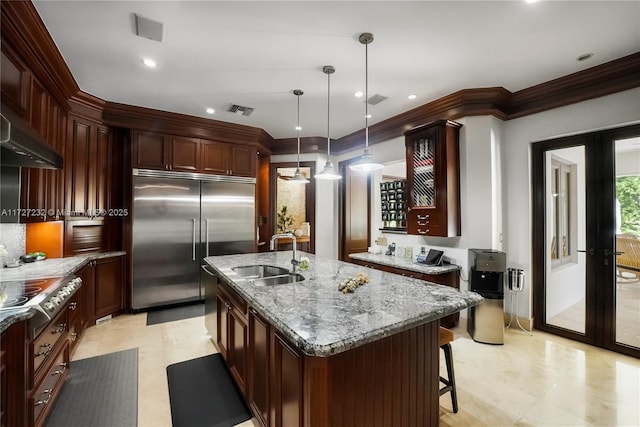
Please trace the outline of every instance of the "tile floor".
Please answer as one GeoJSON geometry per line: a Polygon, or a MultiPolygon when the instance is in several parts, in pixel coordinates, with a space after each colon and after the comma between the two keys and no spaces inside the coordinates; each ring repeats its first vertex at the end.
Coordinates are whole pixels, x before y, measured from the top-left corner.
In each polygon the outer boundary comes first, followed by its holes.
{"type": "MultiPolygon", "coordinates": [[[[479,344],[471,340],[462,324],[455,330],[456,340],[452,343],[460,409],[457,414],[452,414],[449,393],[441,397],[440,426],[640,426],[640,360],[536,331],[530,337],[516,330],[506,330],[504,346],[479,344]]],[[[208,336],[201,317],[150,326],[146,326],[146,312],[133,315],[123,315],[87,329],[73,356],[75,360],[134,347],[139,347],[139,427],[171,427],[171,419],[165,368],[170,364],[217,352],[208,336]]],[[[250,421],[240,424],[241,427],[255,427],[257,423],[250,421]]]]}

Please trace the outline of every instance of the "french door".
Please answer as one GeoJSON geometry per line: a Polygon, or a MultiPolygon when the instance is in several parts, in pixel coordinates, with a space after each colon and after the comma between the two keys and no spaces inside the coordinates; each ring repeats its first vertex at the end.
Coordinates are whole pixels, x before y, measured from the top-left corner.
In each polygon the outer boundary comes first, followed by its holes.
{"type": "Polygon", "coordinates": [[[640,275],[624,257],[634,256],[622,247],[623,237],[640,242],[640,213],[634,213],[640,205],[640,124],[621,128],[573,136],[532,144],[533,230],[534,328],[640,358],[640,275]]]}

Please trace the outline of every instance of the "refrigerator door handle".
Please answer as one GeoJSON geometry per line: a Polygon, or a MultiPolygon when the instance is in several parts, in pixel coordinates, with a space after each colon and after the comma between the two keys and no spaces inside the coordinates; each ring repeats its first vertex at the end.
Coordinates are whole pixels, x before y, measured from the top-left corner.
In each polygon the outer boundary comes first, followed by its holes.
{"type": "Polygon", "coordinates": [[[196,223],[197,219],[193,217],[192,222],[193,226],[192,241],[192,260],[196,262],[196,223]]]}
{"type": "Polygon", "coordinates": [[[206,257],[209,257],[209,223],[210,219],[207,218],[205,221],[205,239],[206,253],[206,257]]]}
{"type": "Polygon", "coordinates": [[[203,264],[204,265],[201,265],[202,270],[203,270],[208,274],[214,277],[216,277],[216,274],[212,271],[210,270],[208,266],[203,264]]]}

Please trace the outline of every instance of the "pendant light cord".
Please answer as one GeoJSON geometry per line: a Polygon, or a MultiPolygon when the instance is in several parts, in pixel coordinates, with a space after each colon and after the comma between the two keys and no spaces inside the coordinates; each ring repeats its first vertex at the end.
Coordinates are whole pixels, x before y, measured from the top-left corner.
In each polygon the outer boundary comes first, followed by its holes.
{"type": "Polygon", "coordinates": [[[296,128],[297,132],[297,167],[299,170],[300,162],[300,94],[298,94],[297,97],[297,124],[296,128]]]}
{"type": "Polygon", "coordinates": [[[368,124],[368,47],[369,41],[365,45],[365,149],[368,149],[368,141],[369,137],[368,124]]]}
{"type": "Polygon", "coordinates": [[[327,101],[328,99],[327,106],[327,138],[328,142],[327,147],[327,160],[329,160],[330,152],[330,77],[331,73],[327,73],[328,79],[328,92],[327,101]]]}

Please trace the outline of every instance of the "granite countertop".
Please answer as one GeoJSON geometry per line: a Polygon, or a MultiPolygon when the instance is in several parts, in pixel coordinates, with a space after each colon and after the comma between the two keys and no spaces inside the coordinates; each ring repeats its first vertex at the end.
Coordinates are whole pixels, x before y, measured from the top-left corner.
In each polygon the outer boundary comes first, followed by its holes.
{"type": "Polygon", "coordinates": [[[279,331],[307,355],[318,356],[330,356],[437,319],[481,303],[483,299],[480,295],[467,291],[459,291],[452,288],[356,265],[303,253],[310,261],[309,270],[299,272],[307,279],[301,282],[272,286],[257,286],[238,275],[231,269],[240,266],[264,264],[290,268],[291,251],[274,252],[206,257],[205,261],[216,270],[220,278],[228,284],[279,331]],[[371,282],[358,287],[354,293],[344,294],[338,290],[338,284],[344,279],[355,276],[360,272],[366,272],[371,282]]]}
{"type": "MultiPolygon", "coordinates": [[[[63,258],[46,259],[41,261],[36,261],[32,263],[27,263],[15,268],[0,268],[0,281],[3,282],[29,280],[33,279],[54,278],[63,277],[73,273],[88,263],[89,261],[104,258],[125,255],[125,251],[114,251],[101,253],[63,258]]],[[[15,323],[29,319],[34,315],[33,309],[26,307],[0,311],[0,333],[4,332],[8,327],[15,323]]]]}
{"type": "Polygon", "coordinates": [[[453,264],[438,266],[429,266],[425,264],[416,263],[415,261],[400,257],[381,254],[373,254],[364,252],[366,253],[354,253],[349,255],[349,257],[355,259],[367,262],[375,263],[426,274],[437,275],[459,270],[460,266],[453,264]]]}
{"type": "Polygon", "coordinates": [[[47,259],[23,264],[19,267],[13,268],[0,268],[0,281],[13,281],[35,279],[63,277],[76,271],[90,261],[102,258],[125,255],[125,251],[114,251],[94,254],[73,256],[73,257],[47,259]]]}

